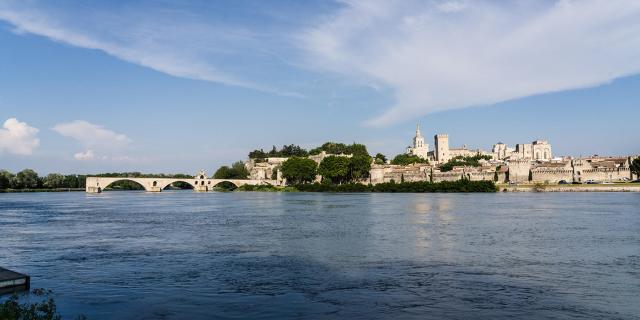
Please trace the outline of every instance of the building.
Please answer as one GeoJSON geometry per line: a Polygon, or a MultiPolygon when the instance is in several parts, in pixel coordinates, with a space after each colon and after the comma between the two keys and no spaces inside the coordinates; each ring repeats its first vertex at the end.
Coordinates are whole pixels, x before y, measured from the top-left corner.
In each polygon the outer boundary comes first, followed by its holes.
{"type": "Polygon", "coordinates": [[[414,155],[424,159],[429,159],[429,145],[425,143],[424,137],[422,136],[419,123],[416,127],[416,133],[414,139],[413,137],[412,146],[408,147],[406,153],[410,155],[414,155]]]}
{"type": "Polygon", "coordinates": [[[515,148],[511,148],[502,142],[495,144],[492,149],[492,156],[494,160],[526,160],[545,161],[549,161],[553,159],[551,144],[546,140],[536,140],[529,144],[517,144],[515,148]]]}

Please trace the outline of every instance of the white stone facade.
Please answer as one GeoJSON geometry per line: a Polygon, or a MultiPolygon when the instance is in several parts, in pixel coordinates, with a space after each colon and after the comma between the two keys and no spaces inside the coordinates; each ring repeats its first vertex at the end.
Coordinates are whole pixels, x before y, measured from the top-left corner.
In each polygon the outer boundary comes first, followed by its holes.
{"type": "Polygon", "coordinates": [[[407,152],[406,153],[410,155],[414,155],[424,159],[428,159],[429,155],[429,145],[425,143],[424,138],[421,133],[419,123],[416,128],[416,133],[414,139],[413,137],[412,146],[407,148],[407,152]]]}

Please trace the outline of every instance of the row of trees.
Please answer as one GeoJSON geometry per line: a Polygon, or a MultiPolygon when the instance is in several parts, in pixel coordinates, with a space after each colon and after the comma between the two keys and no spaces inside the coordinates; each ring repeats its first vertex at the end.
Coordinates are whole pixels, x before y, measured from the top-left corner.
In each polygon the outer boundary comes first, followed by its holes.
{"type": "MultiPolygon", "coordinates": [[[[65,175],[58,173],[51,173],[41,178],[33,169],[26,169],[14,174],[6,170],[0,170],[0,190],[9,189],[14,189],[18,190],[27,189],[80,189],[85,188],[86,175],[65,175]]],[[[115,173],[104,173],[92,175],[92,176],[105,177],[140,178],[151,177],[180,178],[189,179],[194,177],[192,175],[180,174],[145,174],[138,172],[127,172],[115,173]]],[[[113,183],[109,187],[115,189],[135,190],[144,189],[141,185],[131,181],[124,180],[113,183]]],[[[186,183],[176,182],[173,187],[184,188],[188,188],[191,186],[186,183]]]]}
{"type": "Polygon", "coordinates": [[[271,151],[267,152],[263,151],[263,149],[256,150],[249,152],[249,159],[264,159],[268,157],[305,157],[309,155],[308,151],[304,149],[297,145],[292,144],[290,145],[285,145],[280,149],[278,150],[275,145],[273,147],[271,151]]]}
{"type": "Polygon", "coordinates": [[[57,173],[52,173],[40,178],[37,172],[31,169],[26,169],[14,174],[6,170],[0,170],[0,190],[7,189],[46,189],[69,188],[84,188],[86,175],[64,175],[57,173]]]}
{"type": "Polygon", "coordinates": [[[319,166],[311,159],[299,157],[292,157],[283,162],[281,169],[283,177],[286,178],[289,184],[304,184],[314,181],[317,174],[321,175],[324,183],[340,184],[359,181],[368,177],[371,166],[372,158],[367,155],[355,155],[351,157],[337,156],[328,156],[321,161],[319,166]]]}
{"type": "Polygon", "coordinates": [[[440,166],[440,170],[443,172],[451,171],[455,166],[469,166],[476,167],[480,166],[480,160],[491,160],[491,156],[485,155],[478,155],[474,156],[456,156],[440,166]]]}
{"type": "Polygon", "coordinates": [[[342,154],[348,155],[349,154],[356,156],[369,156],[366,146],[363,144],[354,143],[350,145],[347,145],[343,143],[327,142],[321,146],[310,150],[309,153],[311,155],[315,155],[319,154],[323,151],[329,154],[335,155],[342,154]]]}
{"type": "Polygon", "coordinates": [[[366,146],[362,144],[355,143],[348,145],[343,143],[327,142],[321,146],[308,151],[301,147],[293,144],[289,145],[284,145],[280,150],[274,145],[271,151],[266,152],[262,149],[250,151],[249,156],[250,159],[264,159],[268,157],[306,157],[310,155],[315,155],[319,154],[323,151],[329,154],[336,155],[341,154],[364,155],[369,156],[366,146]]]}

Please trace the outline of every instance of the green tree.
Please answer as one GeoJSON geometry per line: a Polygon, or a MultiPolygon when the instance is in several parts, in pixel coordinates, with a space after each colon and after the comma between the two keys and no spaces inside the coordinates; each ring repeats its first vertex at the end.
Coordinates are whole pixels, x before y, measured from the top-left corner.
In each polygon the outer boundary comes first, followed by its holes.
{"type": "Polygon", "coordinates": [[[213,178],[216,179],[231,179],[233,175],[232,169],[228,166],[222,166],[214,173],[213,178]]]}
{"type": "Polygon", "coordinates": [[[416,163],[421,163],[428,164],[429,162],[428,160],[420,157],[416,155],[402,154],[398,154],[391,160],[391,164],[398,165],[408,165],[416,163]]]}
{"type": "Polygon", "coordinates": [[[14,180],[13,187],[17,189],[30,188],[38,188],[38,174],[34,170],[30,169],[25,169],[16,174],[14,180]]]}
{"type": "Polygon", "coordinates": [[[355,155],[350,159],[349,166],[349,177],[352,182],[362,179],[368,178],[371,167],[372,158],[367,155],[355,155]]]}
{"type": "Polygon", "coordinates": [[[11,188],[11,184],[14,179],[14,175],[8,171],[6,170],[0,170],[0,190],[5,189],[11,188]]]}
{"type": "Polygon", "coordinates": [[[52,173],[43,178],[43,186],[46,188],[60,188],[65,187],[65,178],[66,177],[61,174],[57,173],[52,173]]]}
{"type": "Polygon", "coordinates": [[[328,154],[338,155],[339,154],[364,155],[369,155],[366,146],[362,144],[354,143],[350,145],[347,145],[343,143],[327,142],[321,146],[313,149],[309,151],[309,154],[314,155],[320,154],[323,150],[328,154]]]}
{"type": "Polygon", "coordinates": [[[295,157],[291,157],[282,163],[282,169],[281,169],[283,177],[286,178],[289,183],[294,184],[299,184],[311,182],[315,179],[317,171],[317,166],[316,162],[312,160],[307,158],[295,157]]]}
{"type": "Polygon", "coordinates": [[[340,184],[349,180],[350,166],[350,159],[346,157],[336,156],[329,156],[324,158],[320,164],[318,169],[318,173],[325,179],[335,184],[340,184]]]}
{"type": "Polygon", "coordinates": [[[376,164],[385,164],[387,161],[387,159],[385,155],[380,153],[377,153],[375,156],[374,160],[376,164]]]}
{"type": "Polygon", "coordinates": [[[242,161],[237,161],[232,164],[232,168],[234,172],[235,176],[234,180],[235,179],[247,179],[249,175],[250,174],[245,165],[242,161]]]}
{"type": "Polygon", "coordinates": [[[231,167],[227,166],[222,166],[214,173],[213,178],[218,179],[248,179],[249,173],[242,161],[239,161],[232,164],[231,167]]]}
{"type": "Polygon", "coordinates": [[[262,159],[267,158],[267,155],[262,149],[258,150],[257,149],[255,150],[250,152],[249,154],[249,158],[252,159],[262,159]]]}
{"type": "Polygon", "coordinates": [[[632,173],[636,175],[636,177],[640,179],[640,157],[639,157],[637,158],[636,158],[631,162],[630,169],[632,173]]]}
{"type": "Polygon", "coordinates": [[[443,172],[451,171],[455,166],[467,166],[476,167],[480,166],[480,160],[491,160],[491,156],[485,155],[478,155],[474,156],[456,156],[440,166],[440,170],[443,172]]]}

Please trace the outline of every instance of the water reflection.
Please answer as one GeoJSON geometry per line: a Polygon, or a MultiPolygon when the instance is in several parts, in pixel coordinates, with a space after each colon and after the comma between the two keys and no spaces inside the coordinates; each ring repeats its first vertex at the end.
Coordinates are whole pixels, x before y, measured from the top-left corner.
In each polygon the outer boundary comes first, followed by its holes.
{"type": "Polygon", "coordinates": [[[632,319],[640,313],[636,297],[640,295],[640,280],[637,276],[640,220],[637,210],[640,200],[636,194],[504,194],[482,195],[450,194],[354,194],[218,193],[164,192],[160,194],[109,192],[98,195],[76,193],[54,194],[0,194],[0,265],[31,273],[34,285],[55,289],[66,317],[85,312],[91,319],[136,319],[283,318],[414,318],[418,319],[507,318],[609,318],[632,319]]]}

